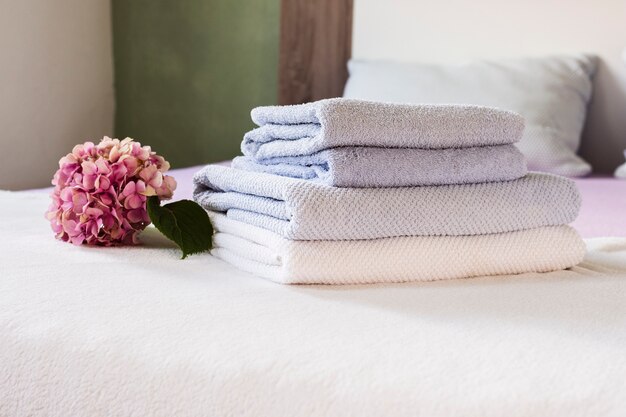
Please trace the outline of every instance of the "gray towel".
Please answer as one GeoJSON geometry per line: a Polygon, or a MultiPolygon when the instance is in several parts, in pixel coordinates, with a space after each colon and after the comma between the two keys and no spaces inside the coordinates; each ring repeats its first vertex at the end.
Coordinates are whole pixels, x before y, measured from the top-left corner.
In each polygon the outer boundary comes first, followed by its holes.
{"type": "Polygon", "coordinates": [[[526,159],[514,144],[466,148],[434,149],[435,150],[360,147],[347,147],[333,148],[307,155],[272,158],[261,163],[250,157],[236,157],[232,163],[233,168],[251,171],[262,172],[314,181],[323,184],[339,187],[392,187],[475,183],[514,180],[527,174],[526,159]]]}
{"type": "Polygon", "coordinates": [[[302,180],[261,173],[250,172],[210,164],[194,175],[194,199],[207,210],[226,212],[228,217],[272,231],[286,238],[296,240],[330,240],[369,239],[400,236],[474,235],[506,232],[548,226],[566,224],[574,220],[580,207],[580,197],[574,182],[568,179],[548,174],[532,173],[518,180],[477,184],[387,188],[337,188],[302,180]]]}
{"type": "Polygon", "coordinates": [[[252,120],[261,127],[246,133],[242,145],[242,152],[260,162],[270,158],[309,155],[331,147],[362,146],[394,148],[442,149],[509,144],[519,141],[524,130],[524,119],[516,113],[487,107],[468,105],[413,105],[380,103],[349,99],[335,98],[300,105],[259,107],[252,110],[252,120]]]}

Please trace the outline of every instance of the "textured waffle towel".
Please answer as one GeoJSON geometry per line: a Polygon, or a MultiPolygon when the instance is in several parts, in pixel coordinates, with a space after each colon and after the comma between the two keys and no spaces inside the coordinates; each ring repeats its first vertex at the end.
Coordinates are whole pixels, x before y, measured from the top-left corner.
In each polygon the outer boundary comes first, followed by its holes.
{"type": "Polygon", "coordinates": [[[261,127],[247,133],[242,143],[242,152],[260,162],[269,158],[308,155],[328,148],[361,146],[397,148],[441,149],[509,144],[519,141],[523,133],[524,119],[516,113],[487,107],[467,105],[414,105],[381,103],[349,99],[335,98],[299,105],[258,107],[251,111],[252,120],[261,127]]]}
{"type": "Polygon", "coordinates": [[[234,158],[232,164],[234,168],[309,180],[336,187],[392,187],[473,183],[514,180],[527,174],[526,160],[515,145],[502,145],[465,148],[435,149],[436,150],[362,147],[344,147],[328,149],[308,155],[269,158],[261,163],[248,156],[234,158]]]}
{"type": "Polygon", "coordinates": [[[230,219],[222,214],[210,213],[216,232],[214,236],[212,254],[245,271],[285,284],[345,284],[426,281],[492,275],[515,274],[529,272],[546,272],[569,268],[581,262],[585,253],[585,243],[570,226],[545,227],[523,231],[477,236],[399,237],[368,240],[334,241],[297,241],[285,239],[272,232],[230,219]]]}
{"type": "Polygon", "coordinates": [[[296,179],[267,174],[244,171],[222,166],[208,165],[194,175],[194,197],[205,209],[227,213],[228,217],[270,230],[286,238],[298,240],[323,240],[368,239],[399,236],[434,235],[472,235],[498,233],[548,226],[566,224],[574,220],[580,207],[580,197],[574,182],[568,179],[548,174],[532,173],[518,180],[492,183],[415,187],[381,188],[336,188],[296,179]]]}

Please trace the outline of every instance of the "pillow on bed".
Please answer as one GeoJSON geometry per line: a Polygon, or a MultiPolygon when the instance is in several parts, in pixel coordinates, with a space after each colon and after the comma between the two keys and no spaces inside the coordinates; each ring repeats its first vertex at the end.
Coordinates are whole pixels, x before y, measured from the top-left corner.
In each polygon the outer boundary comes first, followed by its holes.
{"type": "Polygon", "coordinates": [[[587,105],[592,93],[592,77],[596,67],[596,57],[582,55],[495,61],[478,61],[463,65],[437,65],[375,61],[351,60],[348,65],[350,74],[343,97],[403,103],[453,103],[485,105],[515,111],[526,118],[526,126],[523,138],[518,146],[528,159],[529,169],[569,176],[583,176],[591,173],[591,166],[576,154],[585,119],[587,105]]]}

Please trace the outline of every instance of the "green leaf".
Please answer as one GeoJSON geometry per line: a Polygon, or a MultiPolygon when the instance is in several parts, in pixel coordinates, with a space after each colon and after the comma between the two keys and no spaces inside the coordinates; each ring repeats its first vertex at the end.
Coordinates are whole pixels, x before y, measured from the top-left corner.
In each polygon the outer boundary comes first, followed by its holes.
{"type": "Polygon", "coordinates": [[[152,196],[147,199],[147,211],[150,218],[153,223],[158,230],[169,239],[176,243],[182,251],[182,259],[184,259],[189,255],[206,251],[211,248],[211,244],[213,232],[212,226],[207,213],[195,202],[188,200],[183,200],[161,206],[158,197],[152,196]]]}

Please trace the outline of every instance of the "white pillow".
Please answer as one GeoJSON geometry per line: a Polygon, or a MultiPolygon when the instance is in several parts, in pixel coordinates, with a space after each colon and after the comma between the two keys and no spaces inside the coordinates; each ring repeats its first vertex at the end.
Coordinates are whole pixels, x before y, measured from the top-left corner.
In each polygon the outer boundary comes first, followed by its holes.
{"type": "Polygon", "coordinates": [[[350,74],[343,97],[381,101],[407,103],[452,103],[485,105],[515,111],[526,118],[526,126],[524,135],[518,146],[528,159],[529,169],[569,176],[583,176],[591,173],[591,165],[576,155],[586,115],[587,104],[592,94],[592,77],[596,67],[596,57],[581,55],[494,61],[478,61],[462,65],[437,65],[375,61],[351,60],[348,65],[350,74]]]}
{"type": "MultiPolygon", "coordinates": [[[[617,168],[614,175],[615,175],[615,177],[622,179],[626,179],[626,163],[624,163],[617,168]]],[[[626,151],[625,149],[624,153],[625,159],[626,157],[626,151]]]]}

